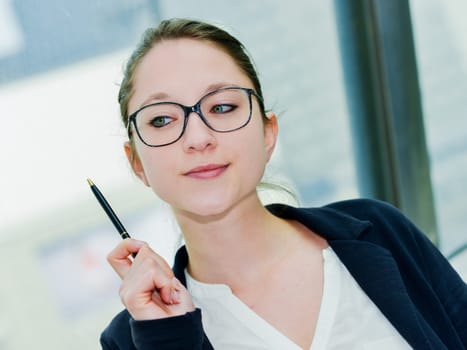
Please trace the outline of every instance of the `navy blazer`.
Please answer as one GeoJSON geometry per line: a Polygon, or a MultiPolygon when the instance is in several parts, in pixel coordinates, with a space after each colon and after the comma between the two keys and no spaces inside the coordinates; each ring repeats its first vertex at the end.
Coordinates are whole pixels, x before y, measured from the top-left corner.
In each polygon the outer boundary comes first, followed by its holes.
{"type": "MultiPolygon", "coordinates": [[[[422,233],[394,207],[382,202],[371,200],[351,200],[334,203],[320,208],[298,208],[277,204],[266,207],[276,216],[290,220],[296,220],[326,239],[348,270],[369,297],[414,349],[449,349],[458,350],[467,349],[467,286],[442,255],[422,233]]],[[[133,321],[126,309],[116,316],[102,334],[100,343],[104,349],[213,349],[202,328],[201,311],[197,309],[191,313],[166,319],[146,321],[133,321]]],[[[186,285],[184,271],[189,261],[186,250],[183,246],[176,254],[173,270],[179,280],[186,285]]]]}

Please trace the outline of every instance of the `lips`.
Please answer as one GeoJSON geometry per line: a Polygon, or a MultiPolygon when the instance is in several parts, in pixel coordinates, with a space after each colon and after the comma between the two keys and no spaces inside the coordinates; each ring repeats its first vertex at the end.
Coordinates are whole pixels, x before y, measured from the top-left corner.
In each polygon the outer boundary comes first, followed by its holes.
{"type": "Polygon", "coordinates": [[[186,176],[199,179],[208,179],[215,178],[219,176],[227,169],[228,165],[229,164],[207,164],[209,165],[205,165],[193,168],[184,174],[186,176]]]}

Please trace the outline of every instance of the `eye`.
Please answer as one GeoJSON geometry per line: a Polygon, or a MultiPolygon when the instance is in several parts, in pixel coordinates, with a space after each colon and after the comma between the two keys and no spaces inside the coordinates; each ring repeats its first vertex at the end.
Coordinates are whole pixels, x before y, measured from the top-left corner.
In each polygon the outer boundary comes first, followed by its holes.
{"type": "Polygon", "coordinates": [[[169,124],[173,121],[173,118],[169,116],[157,116],[153,118],[149,121],[149,123],[150,125],[156,128],[160,128],[165,126],[169,124]]]}
{"type": "Polygon", "coordinates": [[[232,111],[236,109],[237,108],[235,105],[227,104],[217,104],[219,105],[214,105],[211,110],[212,113],[219,114],[227,113],[232,111]]]}

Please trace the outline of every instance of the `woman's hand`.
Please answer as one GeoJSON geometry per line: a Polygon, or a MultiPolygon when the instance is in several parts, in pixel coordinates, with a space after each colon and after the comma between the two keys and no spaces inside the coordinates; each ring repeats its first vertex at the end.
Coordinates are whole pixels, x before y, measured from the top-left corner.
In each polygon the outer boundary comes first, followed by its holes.
{"type": "Polygon", "coordinates": [[[175,277],[172,270],[165,260],[151,249],[147,243],[131,239],[124,239],[108,256],[107,260],[123,281],[120,290],[120,297],[123,303],[131,315],[135,320],[148,320],[164,318],[173,316],[182,315],[195,309],[191,297],[186,289],[175,277]],[[133,253],[137,253],[136,257],[132,260],[128,257],[133,253]]]}

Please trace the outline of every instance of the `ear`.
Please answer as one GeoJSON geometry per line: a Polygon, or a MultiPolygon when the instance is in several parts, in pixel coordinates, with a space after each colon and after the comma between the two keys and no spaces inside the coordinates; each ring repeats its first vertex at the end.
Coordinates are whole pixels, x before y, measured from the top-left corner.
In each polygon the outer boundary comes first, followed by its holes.
{"type": "Polygon", "coordinates": [[[265,149],[267,156],[267,160],[269,161],[272,155],[275,148],[276,143],[278,134],[278,124],[276,115],[272,112],[266,112],[266,116],[268,120],[264,124],[264,131],[265,149]]]}
{"type": "Polygon", "coordinates": [[[124,143],[124,149],[125,153],[134,173],[145,185],[149,187],[149,183],[147,180],[144,170],[144,168],[139,157],[134,148],[129,141],[128,141],[124,143]]]}

